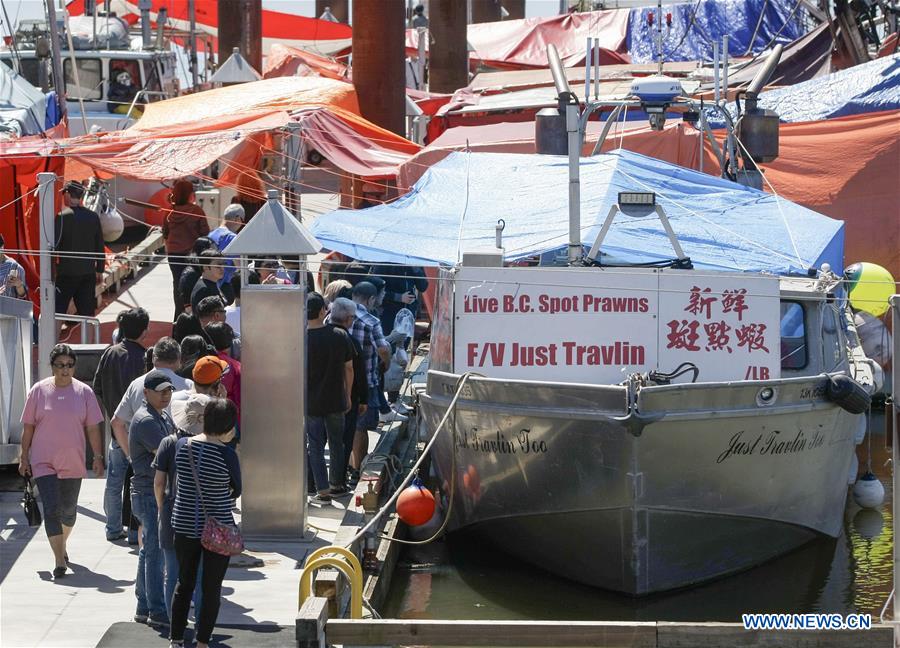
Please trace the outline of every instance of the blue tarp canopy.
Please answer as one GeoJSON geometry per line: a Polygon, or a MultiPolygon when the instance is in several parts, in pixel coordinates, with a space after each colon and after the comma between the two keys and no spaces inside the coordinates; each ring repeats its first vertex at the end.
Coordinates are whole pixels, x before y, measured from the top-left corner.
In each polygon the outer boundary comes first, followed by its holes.
{"type": "MultiPolygon", "coordinates": [[[[425,172],[409,193],[392,203],[360,210],[339,210],[320,216],[311,230],[324,247],[363,261],[419,265],[454,265],[463,251],[494,247],[497,220],[504,219],[503,244],[509,261],[562,249],[568,241],[568,165],[565,156],[454,152],[425,172]]],[[[591,247],[619,191],[653,191],[667,214],[685,253],[701,268],[738,271],[801,272],[828,261],[836,271],[843,267],[843,223],[772,195],[625,150],[617,151],[581,160],[581,228],[583,245],[591,247]]],[[[642,262],[674,258],[674,252],[657,216],[634,218],[618,214],[601,250],[616,262],[642,262]]]]}
{"type": "Polygon", "coordinates": [[[802,36],[806,31],[803,25],[805,11],[797,0],[700,0],[664,6],[662,17],[658,16],[656,6],[631,9],[627,34],[627,47],[633,63],[647,63],[655,61],[657,49],[654,43],[657,21],[662,18],[663,50],[665,61],[713,60],[713,42],[722,42],[723,35],[729,34],[729,54],[733,57],[756,53],[778,43],[786,44],[802,36]],[[669,30],[665,25],[665,15],[672,12],[672,24],[669,30]],[[650,12],[654,12],[654,24],[650,24],[647,17],[650,12]]]}
{"type": "MultiPolygon", "coordinates": [[[[782,122],[798,122],[815,121],[857,114],[900,109],[900,53],[793,85],[762,93],[759,99],[759,107],[775,111],[782,122]]],[[[712,127],[724,127],[724,121],[718,113],[709,112],[707,116],[712,127]]],[[[732,115],[736,114],[736,107],[732,103],[728,108],[732,115]]]]}

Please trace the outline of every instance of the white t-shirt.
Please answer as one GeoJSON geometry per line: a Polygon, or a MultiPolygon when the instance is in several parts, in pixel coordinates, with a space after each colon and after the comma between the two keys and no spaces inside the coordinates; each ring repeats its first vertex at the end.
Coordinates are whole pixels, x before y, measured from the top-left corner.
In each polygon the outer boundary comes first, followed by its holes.
{"type": "Polygon", "coordinates": [[[233,304],[225,307],[226,318],[226,322],[233,330],[236,336],[240,337],[240,307],[233,304]]]}
{"type": "MultiPolygon", "coordinates": [[[[143,384],[146,373],[133,380],[129,385],[114,413],[114,416],[122,420],[129,425],[134,416],[143,403],[144,399],[143,388],[143,384]]],[[[170,369],[157,369],[166,375],[172,383],[176,390],[186,390],[192,387],[192,382],[177,375],[170,369]]],[[[172,414],[168,407],[167,411],[172,414]]]]}

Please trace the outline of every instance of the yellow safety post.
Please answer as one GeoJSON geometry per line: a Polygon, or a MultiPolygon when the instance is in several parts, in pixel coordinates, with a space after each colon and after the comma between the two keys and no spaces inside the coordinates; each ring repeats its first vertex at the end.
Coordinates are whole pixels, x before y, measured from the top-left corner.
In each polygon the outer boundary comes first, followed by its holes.
{"type": "Polygon", "coordinates": [[[328,566],[336,568],[348,578],[351,588],[351,601],[350,610],[351,618],[362,619],[362,570],[359,562],[355,555],[341,547],[324,547],[312,553],[306,560],[300,581],[299,606],[311,595],[313,574],[319,569],[328,566]],[[335,556],[326,555],[330,553],[339,554],[335,556]]]}
{"type": "Polygon", "coordinates": [[[362,574],[362,567],[357,557],[352,551],[345,547],[339,546],[326,546],[315,550],[306,557],[305,565],[321,556],[329,554],[337,554],[345,558],[357,573],[362,574]]]}

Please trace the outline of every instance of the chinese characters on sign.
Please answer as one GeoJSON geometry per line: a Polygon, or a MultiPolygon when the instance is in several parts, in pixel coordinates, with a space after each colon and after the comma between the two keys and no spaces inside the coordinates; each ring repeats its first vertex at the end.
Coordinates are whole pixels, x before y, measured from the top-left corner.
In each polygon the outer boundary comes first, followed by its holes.
{"type": "Polygon", "coordinates": [[[765,332],[768,325],[761,323],[745,323],[735,329],[723,320],[713,321],[713,304],[720,302],[721,314],[736,313],[739,321],[743,319],[743,312],[748,308],[744,301],[748,290],[744,288],[722,291],[721,298],[709,295],[713,292],[709,286],[702,288],[695,285],[690,290],[687,304],[683,310],[695,316],[694,320],[674,319],[666,323],[669,328],[667,349],[683,349],[689,351],[700,351],[701,347],[696,344],[701,337],[698,331],[701,324],[706,338],[705,351],[717,351],[724,350],[733,353],[732,336],[738,349],[745,348],[748,352],[761,351],[768,354],[769,350],[765,345],[765,332]]]}

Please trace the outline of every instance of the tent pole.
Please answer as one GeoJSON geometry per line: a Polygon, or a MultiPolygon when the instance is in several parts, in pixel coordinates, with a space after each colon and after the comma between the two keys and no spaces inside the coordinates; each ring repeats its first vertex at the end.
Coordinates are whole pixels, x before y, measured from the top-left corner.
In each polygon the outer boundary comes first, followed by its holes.
{"type": "Polygon", "coordinates": [[[580,170],[581,138],[579,108],[577,103],[568,103],[566,107],[566,122],[568,147],[569,193],[568,191],[569,229],[568,260],[569,265],[577,265],[581,260],[583,255],[580,231],[580,170]]]}

